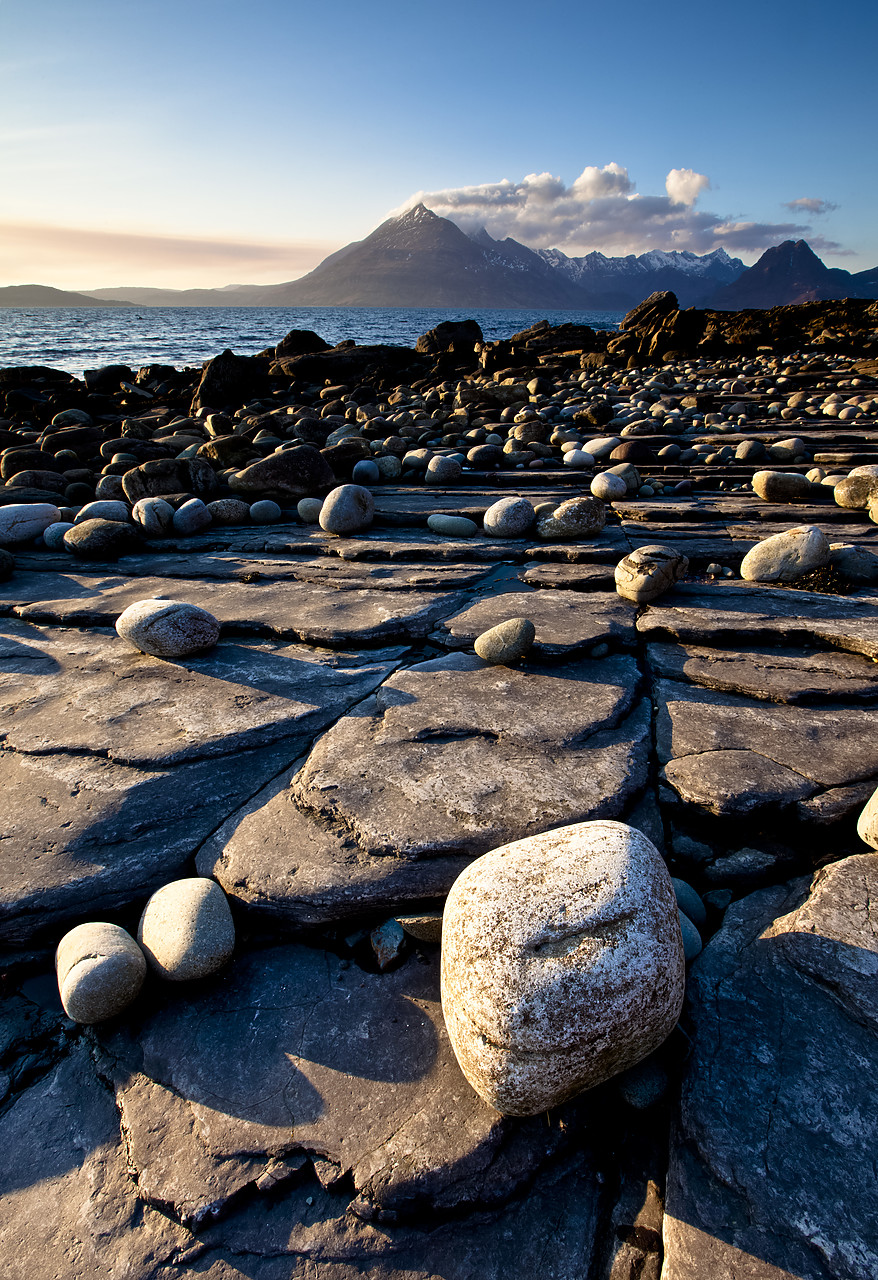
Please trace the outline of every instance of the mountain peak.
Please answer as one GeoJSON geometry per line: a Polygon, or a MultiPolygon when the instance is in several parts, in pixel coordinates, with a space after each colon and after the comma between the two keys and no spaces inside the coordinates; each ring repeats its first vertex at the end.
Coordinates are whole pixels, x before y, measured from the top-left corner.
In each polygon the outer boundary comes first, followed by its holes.
{"type": "Polygon", "coordinates": [[[424,205],[422,201],[403,213],[396,221],[407,226],[411,226],[432,220],[438,220],[438,216],[424,205]]]}

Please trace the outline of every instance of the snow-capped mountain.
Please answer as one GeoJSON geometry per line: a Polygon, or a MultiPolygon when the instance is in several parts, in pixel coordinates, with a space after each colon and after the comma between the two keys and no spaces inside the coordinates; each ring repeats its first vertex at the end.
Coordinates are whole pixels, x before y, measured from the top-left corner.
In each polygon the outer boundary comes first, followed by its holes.
{"type": "Polygon", "coordinates": [[[636,305],[643,297],[656,290],[673,290],[682,307],[700,305],[718,289],[732,283],[746,270],[744,263],[721,248],[703,256],[687,251],[652,250],[640,255],[609,257],[596,251],[582,257],[570,257],[558,249],[538,250],[538,255],[551,266],[589,293],[593,300],[591,305],[609,308],[625,308],[636,305]]]}

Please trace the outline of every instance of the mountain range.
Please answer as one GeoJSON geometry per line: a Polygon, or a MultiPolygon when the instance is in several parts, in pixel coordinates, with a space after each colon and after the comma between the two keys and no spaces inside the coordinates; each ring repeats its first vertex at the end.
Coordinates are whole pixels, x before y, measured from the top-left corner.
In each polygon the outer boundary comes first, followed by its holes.
{"type": "Polygon", "coordinates": [[[132,287],[92,290],[77,295],[33,285],[0,289],[0,306],[138,305],[143,306],[375,307],[582,310],[629,310],[655,291],[674,291],[680,306],[729,310],[770,307],[813,300],[878,297],[878,268],[855,274],[826,266],[804,241],[788,241],[769,250],[750,268],[721,248],[702,256],[686,251],[652,250],[640,255],[608,257],[598,252],[572,258],[558,249],[533,250],[510,238],[495,241],[484,228],[469,236],[450,220],[418,204],[400,216],[388,219],[364,239],[334,252],[301,279],[273,285],[231,285],[221,289],[170,290],[132,287]],[[42,300],[24,301],[36,292],[42,300]]]}

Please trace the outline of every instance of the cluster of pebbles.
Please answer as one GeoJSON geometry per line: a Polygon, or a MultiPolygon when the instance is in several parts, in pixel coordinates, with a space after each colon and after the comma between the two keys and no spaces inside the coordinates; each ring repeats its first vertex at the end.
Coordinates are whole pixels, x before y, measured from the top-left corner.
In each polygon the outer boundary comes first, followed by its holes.
{"type": "Polygon", "coordinates": [[[0,1132],[17,1172],[1,1199],[0,1249],[30,1275],[124,1271],[135,1280],[415,1276],[627,1280],[733,1274],[744,1256],[748,1275],[870,1280],[877,1267],[868,1153],[878,1135],[872,902],[878,892],[878,765],[869,724],[878,695],[878,365],[836,332],[786,348],[629,361],[567,327],[536,326],[507,343],[482,343],[467,325],[427,334],[415,353],[317,348],[295,332],[258,361],[221,356],[201,370],[95,370],[83,384],[49,370],[0,370],[0,661],[8,723],[0,757],[4,792],[0,1132]],[[848,1141],[854,1116],[863,1158],[848,1141]]]}

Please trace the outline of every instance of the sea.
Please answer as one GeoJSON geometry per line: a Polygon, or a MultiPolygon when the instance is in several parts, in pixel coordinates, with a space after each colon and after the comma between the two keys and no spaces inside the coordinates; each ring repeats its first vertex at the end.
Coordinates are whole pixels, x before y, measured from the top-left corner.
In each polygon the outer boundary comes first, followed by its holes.
{"type": "Polygon", "coordinates": [[[103,307],[58,309],[0,309],[0,368],[39,364],[82,376],[84,369],[122,363],[134,369],[150,364],[166,364],[177,368],[198,367],[227,348],[239,355],[251,355],[276,344],[292,329],[312,329],[331,345],[350,339],[360,345],[385,344],[414,347],[417,337],[446,320],[476,319],[487,341],[506,338],[543,319],[554,325],[569,323],[590,325],[594,329],[617,330],[624,314],[620,311],[560,311],[501,309],[492,310],[343,307],[292,308],[183,307],[175,308],[103,307]]]}

